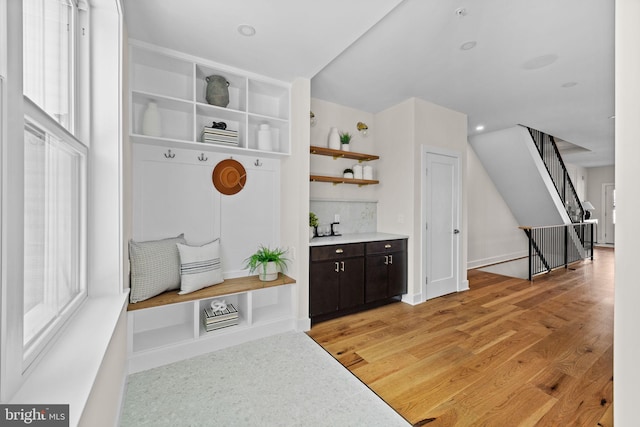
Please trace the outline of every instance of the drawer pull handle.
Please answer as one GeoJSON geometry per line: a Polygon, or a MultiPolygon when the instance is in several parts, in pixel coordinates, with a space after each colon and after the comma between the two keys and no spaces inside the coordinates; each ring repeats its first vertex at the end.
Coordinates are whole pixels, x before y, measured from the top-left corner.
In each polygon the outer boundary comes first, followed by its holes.
{"type": "Polygon", "coordinates": [[[389,264],[393,264],[393,255],[389,255],[389,264]]]}
{"type": "Polygon", "coordinates": [[[343,249],[339,249],[341,248],[337,249],[336,249],[335,253],[340,254],[342,254],[344,252],[343,249]]]}
{"type": "Polygon", "coordinates": [[[339,263],[337,262],[335,262],[335,272],[339,272],[339,263]]]}
{"type": "Polygon", "coordinates": [[[341,263],[341,271],[343,271],[344,273],[345,269],[345,263],[343,260],[341,263]]]}
{"type": "Polygon", "coordinates": [[[393,246],[390,244],[385,244],[384,248],[385,247],[387,249],[391,248],[393,246]]]}
{"type": "Polygon", "coordinates": [[[389,256],[385,255],[385,259],[384,264],[387,265],[389,264],[389,256]]]}

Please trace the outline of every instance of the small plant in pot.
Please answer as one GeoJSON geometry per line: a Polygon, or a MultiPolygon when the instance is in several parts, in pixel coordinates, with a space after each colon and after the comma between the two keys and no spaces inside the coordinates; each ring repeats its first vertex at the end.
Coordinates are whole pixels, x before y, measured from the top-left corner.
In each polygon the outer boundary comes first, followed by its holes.
{"type": "Polygon", "coordinates": [[[352,169],[348,168],[343,171],[343,177],[346,178],[350,178],[350,179],[354,178],[354,173],[352,169]]]}
{"type": "Polygon", "coordinates": [[[258,272],[259,278],[262,281],[272,281],[277,279],[279,270],[281,272],[286,272],[288,259],[284,256],[287,251],[280,248],[270,249],[269,247],[261,246],[255,253],[245,260],[245,268],[248,268],[250,273],[258,272]]]}
{"type": "Polygon", "coordinates": [[[310,229],[309,234],[310,239],[312,239],[316,234],[317,236],[317,231],[316,231],[319,224],[319,220],[316,214],[312,212],[309,212],[309,225],[310,229]]]}
{"type": "Polygon", "coordinates": [[[349,145],[353,136],[348,132],[342,132],[341,131],[340,136],[341,147],[343,151],[349,151],[349,145]]]}

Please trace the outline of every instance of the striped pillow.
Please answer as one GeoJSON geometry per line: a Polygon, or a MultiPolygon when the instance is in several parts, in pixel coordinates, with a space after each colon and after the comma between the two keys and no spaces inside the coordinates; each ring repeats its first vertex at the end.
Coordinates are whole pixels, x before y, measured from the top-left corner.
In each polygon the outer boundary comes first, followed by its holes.
{"type": "Polygon", "coordinates": [[[222,282],[223,278],[220,256],[220,240],[218,239],[202,246],[189,246],[184,244],[176,243],[180,256],[180,267],[181,285],[179,294],[186,294],[222,282]]]}

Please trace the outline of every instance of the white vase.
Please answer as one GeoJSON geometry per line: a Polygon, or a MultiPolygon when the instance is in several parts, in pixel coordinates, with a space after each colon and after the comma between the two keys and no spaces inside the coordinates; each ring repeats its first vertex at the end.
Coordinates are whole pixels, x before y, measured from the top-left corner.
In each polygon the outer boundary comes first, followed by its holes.
{"type": "Polygon", "coordinates": [[[309,228],[309,240],[312,240],[315,236],[315,228],[311,226],[309,228]]]}
{"type": "Polygon", "coordinates": [[[267,262],[266,264],[262,264],[259,268],[259,279],[262,281],[272,281],[277,279],[278,275],[277,267],[274,262],[267,262]]]}
{"type": "Polygon", "coordinates": [[[258,135],[258,149],[264,151],[273,151],[273,147],[271,135],[271,130],[268,124],[261,124],[259,128],[258,135]]]}
{"type": "Polygon", "coordinates": [[[353,173],[343,173],[343,176],[344,178],[353,179],[354,177],[353,173]]]}
{"type": "Polygon", "coordinates": [[[340,136],[337,128],[333,126],[330,130],[328,138],[328,148],[336,150],[340,150],[340,136]]]}
{"type": "Polygon", "coordinates": [[[161,124],[159,110],[158,110],[156,102],[149,102],[145,111],[143,115],[142,126],[142,132],[144,135],[158,137],[162,136],[161,128],[161,124]]]}
{"type": "Polygon", "coordinates": [[[343,150],[341,151],[350,151],[349,144],[340,144],[342,145],[341,149],[343,150]]]}

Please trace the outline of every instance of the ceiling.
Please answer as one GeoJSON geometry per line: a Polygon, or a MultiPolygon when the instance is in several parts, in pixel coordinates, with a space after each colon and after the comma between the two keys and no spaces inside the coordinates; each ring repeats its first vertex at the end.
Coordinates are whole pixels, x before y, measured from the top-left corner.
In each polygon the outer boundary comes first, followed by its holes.
{"type": "Polygon", "coordinates": [[[565,162],[586,167],[605,166],[614,164],[614,51],[614,2],[607,0],[485,0],[481,2],[466,0],[278,0],[267,2],[263,0],[180,0],[122,0],[129,37],[166,47],[286,81],[299,77],[312,78],[312,97],[374,113],[381,111],[411,97],[417,97],[468,115],[469,134],[477,133],[476,127],[483,124],[485,132],[522,124],[544,131],[566,142],[565,162]],[[252,37],[241,36],[237,27],[243,24],[253,25],[257,33],[252,37]],[[470,50],[460,49],[465,42],[476,42],[470,50]]]}

